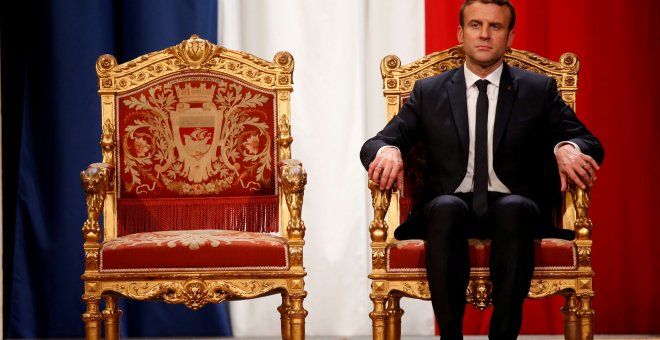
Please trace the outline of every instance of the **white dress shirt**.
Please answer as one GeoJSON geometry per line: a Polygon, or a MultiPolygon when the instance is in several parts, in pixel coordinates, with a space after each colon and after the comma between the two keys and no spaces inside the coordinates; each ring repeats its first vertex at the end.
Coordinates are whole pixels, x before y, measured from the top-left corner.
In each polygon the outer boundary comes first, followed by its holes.
{"type": "MultiPolygon", "coordinates": [[[[482,78],[474,74],[464,65],[464,69],[466,85],[467,109],[469,133],[469,149],[467,169],[465,177],[455,192],[473,192],[473,187],[474,163],[475,153],[476,104],[479,91],[475,83],[482,78]]],[[[507,193],[511,192],[498,178],[493,168],[493,134],[500,80],[503,68],[503,64],[485,78],[489,83],[487,87],[488,102],[487,141],[489,182],[488,185],[488,191],[507,193]]]]}

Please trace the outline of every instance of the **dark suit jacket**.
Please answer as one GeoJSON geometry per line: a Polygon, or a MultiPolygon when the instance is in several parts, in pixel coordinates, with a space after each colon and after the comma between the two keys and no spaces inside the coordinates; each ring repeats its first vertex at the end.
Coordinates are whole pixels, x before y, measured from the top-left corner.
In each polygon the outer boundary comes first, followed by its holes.
{"type": "MultiPolygon", "coordinates": [[[[542,210],[549,209],[547,197],[549,180],[556,193],[560,188],[556,179],[557,167],[553,152],[554,145],[562,141],[570,141],[576,143],[583,153],[590,155],[600,164],[605,154],[600,143],[578,119],[572,109],[561,99],[554,79],[540,74],[504,65],[500,82],[493,136],[493,168],[498,177],[512,192],[533,199],[542,210]],[[555,176],[547,176],[553,172],[555,176]]],[[[361,162],[367,168],[380,148],[387,145],[398,147],[404,156],[418,143],[422,143],[427,150],[427,166],[424,178],[426,196],[430,199],[438,195],[454,193],[466,174],[469,146],[466,88],[463,66],[435,76],[416,81],[409,99],[395,117],[374,137],[366,141],[360,152],[361,162]]],[[[414,208],[410,218],[397,229],[395,236],[399,239],[424,238],[425,227],[420,225],[417,212],[423,202],[414,208]]],[[[570,238],[565,234],[555,233],[561,229],[545,229],[538,237],[555,237],[570,238]]]]}

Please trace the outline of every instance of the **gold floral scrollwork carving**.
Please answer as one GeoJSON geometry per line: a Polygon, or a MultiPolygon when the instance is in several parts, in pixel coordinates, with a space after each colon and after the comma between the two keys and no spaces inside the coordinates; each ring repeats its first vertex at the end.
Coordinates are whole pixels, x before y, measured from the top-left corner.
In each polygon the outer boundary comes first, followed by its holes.
{"type": "Polygon", "coordinates": [[[394,55],[389,55],[385,57],[384,57],[382,61],[381,62],[381,74],[383,74],[383,76],[390,76],[392,75],[392,71],[398,69],[401,65],[401,61],[399,57],[394,55]]]}
{"type": "Polygon", "coordinates": [[[97,73],[100,74],[104,74],[111,70],[112,69],[117,65],[117,61],[115,57],[109,54],[105,54],[100,56],[97,60],[96,65],[97,73]]]}
{"type": "Polygon", "coordinates": [[[419,79],[423,79],[429,77],[430,77],[439,73],[437,70],[437,68],[434,68],[430,69],[424,70],[418,74],[416,78],[419,79]]]}
{"type": "Polygon", "coordinates": [[[290,262],[291,266],[295,267],[299,267],[302,266],[303,256],[303,249],[302,247],[294,246],[290,246],[289,249],[290,262]]]}
{"type": "Polygon", "coordinates": [[[411,91],[414,83],[414,80],[410,78],[406,78],[401,81],[401,89],[404,91],[411,91]]]}
{"type": "Polygon", "coordinates": [[[118,87],[118,88],[122,89],[127,87],[131,84],[125,79],[119,79],[117,83],[118,87]]]}
{"type": "Polygon", "coordinates": [[[171,49],[171,52],[177,57],[183,61],[193,69],[199,68],[208,60],[210,56],[214,54],[214,49],[218,48],[220,47],[215,46],[208,41],[200,38],[198,35],[193,35],[188,39],[183,41],[178,45],[171,49]]]}
{"type": "Polygon", "coordinates": [[[117,283],[107,289],[136,300],[145,300],[160,299],[173,304],[182,304],[191,309],[196,310],[208,303],[219,303],[233,296],[249,298],[263,294],[275,288],[273,282],[248,281],[235,283],[222,281],[209,283],[200,279],[192,279],[183,283],[179,282],[134,282],[126,284],[121,283],[117,283]]]}
{"type": "Polygon", "coordinates": [[[488,279],[480,277],[474,280],[471,280],[466,291],[466,302],[472,304],[476,308],[482,311],[488,308],[492,305],[492,283],[488,279]]]}
{"type": "Polygon", "coordinates": [[[281,173],[280,182],[285,198],[290,216],[290,219],[287,228],[289,239],[294,240],[303,240],[305,233],[305,226],[301,216],[301,212],[304,196],[304,189],[307,182],[307,175],[300,161],[288,159],[281,161],[281,173]]]}
{"type": "Polygon", "coordinates": [[[528,296],[532,298],[540,298],[548,296],[556,293],[567,288],[564,282],[559,280],[553,280],[549,281],[545,280],[539,280],[533,279],[531,283],[529,291],[528,296]]]}
{"type": "Polygon", "coordinates": [[[98,270],[99,264],[99,257],[98,248],[93,248],[95,249],[91,249],[85,250],[85,266],[86,270],[98,270]]]}
{"type": "Polygon", "coordinates": [[[110,164],[114,164],[113,159],[113,154],[116,144],[115,145],[114,134],[115,130],[112,122],[109,118],[103,123],[100,144],[102,150],[103,158],[103,162],[110,164]]]}
{"type": "Polygon", "coordinates": [[[591,247],[578,247],[578,262],[580,266],[585,267],[589,267],[591,264],[591,247]]]}
{"type": "Polygon", "coordinates": [[[590,191],[587,189],[583,190],[574,185],[569,189],[572,196],[573,203],[576,213],[575,228],[578,240],[591,240],[592,223],[588,215],[588,211],[590,203],[590,191]]]}
{"type": "Polygon", "coordinates": [[[576,68],[578,63],[578,59],[576,55],[572,53],[566,53],[560,56],[560,63],[565,66],[571,68],[576,68]]]}
{"type": "Polygon", "coordinates": [[[277,142],[279,146],[280,154],[279,153],[280,159],[287,159],[291,158],[290,146],[293,140],[291,133],[289,115],[284,114],[280,116],[278,123],[279,137],[277,142]]]}
{"type": "Polygon", "coordinates": [[[289,92],[279,92],[278,94],[278,98],[281,100],[289,100],[290,96],[289,92]]]}
{"type": "Polygon", "coordinates": [[[551,290],[550,286],[550,282],[549,282],[545,280],[532,280],[529,293],[535,296],[542,296],[547,295],[550,291],[551,290]]]}
{"type": "Polygon", "coordinates": [[[397,81],[393,79],[388,79],[387,82],[387,88],[392,89],[396,88],[397,81]]]}
{"type": "Polygon", "coordinates": [[[430,292],[427,281],[419,281],[412,285],[407,282],[403,284],[402,291],[410,296],[422,299],[430,299],[430,292]]]}
{"type": "Polygon", "coordinates": [[[387,67],[392,69],[397,68],[399,67],[401,63],[400,58],[399,58],[395,56],[387,56],[386,59],[386,63],[387,67]]]}
{"type": "Polygon", "coordinates": [[[192,280],[185,283],[180,291],[171,294],[165,293],[163,296],[167,302],[178,303],[183,303],[187,307],[194,310],[197,310],[209,302],[218,303],[223,301],[229,297],[229,293],[221,289],[213,289],[207,285],[203,280],[192,280]]]}
{"type": "Polygon", "coordinates": [[[564,82],[565,85],[567,86],[571,86],[571,87],[576,85],[575,82],[575,77],[571,76],[566,76],[564,82]]]}
{"type": "Polygon", "coordinates": [[[294,67],[294,61],[292,55],[288,52],[284,51],[280,51],[274,56],[273,61],[274,63],[283,68],[287,71],[292,71],[294,67]]]}
{"type": "Polygon", "coordinates": [[[99,219],[104,203],[106,192],[108,188],[108,183],[111,177],[111,168],[108,164],[100,163],[96,163],[91,165],[85,170],[80,173],[83,188],[86,194],[87,216],[82,229],[84,241],[88,246],[92,243],[98,243],[100,236],[100,228],[99,219]]]}
{"type": "MultiPolygon", "coordinates": [[[[544,58],[537,54],[526,52],[524,54],[524,58],[532,61],[533,64],[539,65],[543,67],[550,67],[554,66],[552,62],[546,58],[544,58]]],[[[510,61],[509,58],[513,59],[517,59],[521,58],[520,51],[509,50],[506,55],[508,63],[510,61]]]]}
{"type": "Polygon", "coordinates": [[[372,204],[374,211],[374,218],[370,225],[369,229],[372,242],[384,242],[387,237],[388,227],[385,218],[386,213],[389,208],[391,198],[392,190],[380,190],[377,183],[370,180],[368,186],[371,192],[372,200],[372,204]]]}
{"type": "Polygon", "coordinates": [[[385,250],[381,248],[375,248],[377,249],[372,249],[372,268],[375,269],[385,269],[385,250]]]}

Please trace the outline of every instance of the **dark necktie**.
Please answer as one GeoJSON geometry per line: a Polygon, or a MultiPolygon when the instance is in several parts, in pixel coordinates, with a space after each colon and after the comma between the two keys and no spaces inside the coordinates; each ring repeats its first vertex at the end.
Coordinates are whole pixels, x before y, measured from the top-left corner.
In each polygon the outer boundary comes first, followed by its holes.
{"type": "Polygon", "coordinates": [[[475,143],[474,175],[473,178],[474,183],[473,190],[473,205],[472,209],[477,216],[483,215],[488,210],[488,164],[487,133],[488,107],[489,103],[487,93],[487,88],[489,81],[482,79],[476,82],[476,85],[479,90],[479,94],[477,99],[476,112],[475,143]]]}

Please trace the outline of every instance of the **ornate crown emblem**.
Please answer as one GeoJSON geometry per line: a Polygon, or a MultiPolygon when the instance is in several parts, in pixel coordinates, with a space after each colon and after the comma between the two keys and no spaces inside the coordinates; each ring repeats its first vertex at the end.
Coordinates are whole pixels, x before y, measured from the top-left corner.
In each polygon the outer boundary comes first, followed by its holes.
{"type": "Polygon", "coordinates": [[[199,87],[195,88],[190,85],[192,84],[186,83],[184,88],[179,87],[175,87],[179,101],[185,103],[202,103],[211,102],[215,93],[216,85],[211,85],[210,88],[206,88],[206,83],[201,83],[199,87]]]}

